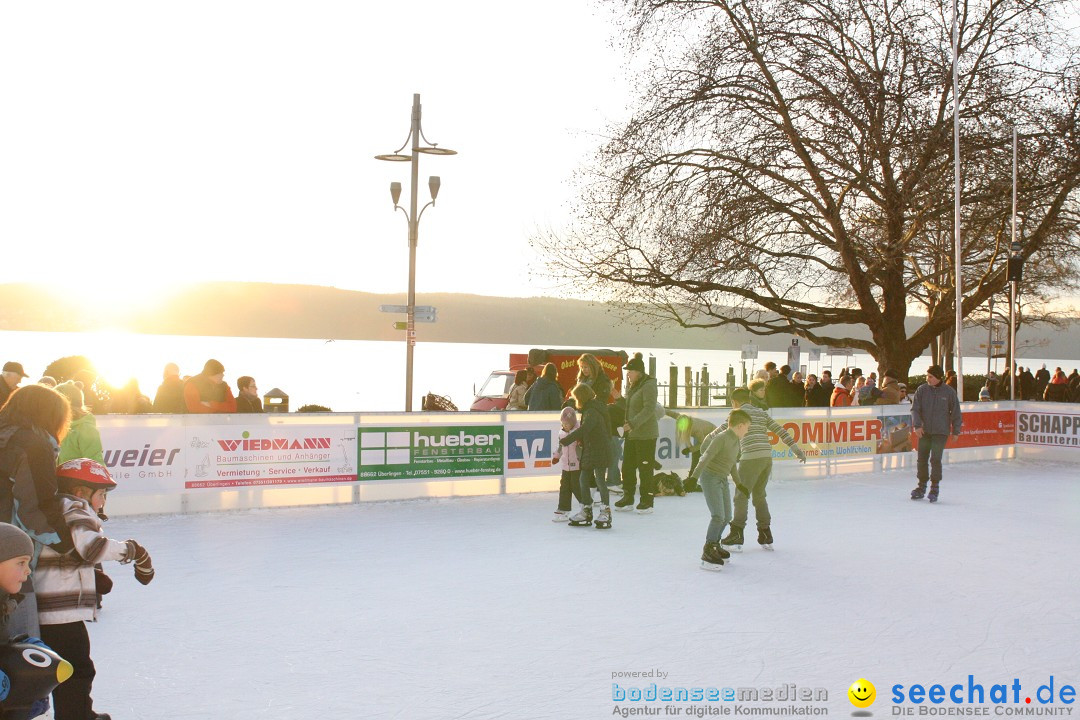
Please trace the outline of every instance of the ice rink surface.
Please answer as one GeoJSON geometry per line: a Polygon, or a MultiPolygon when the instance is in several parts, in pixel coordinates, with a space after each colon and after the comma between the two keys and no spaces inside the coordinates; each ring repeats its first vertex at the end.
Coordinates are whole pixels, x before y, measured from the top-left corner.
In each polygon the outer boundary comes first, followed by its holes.
{"type": "MultiPolygon", "coordinates": [[[[551,523],[555,493],[116,519],[104,526],[111,538],[137,538],[152,554],[158,577],[146,588],[134,582],[130,566],[107,566],[117,585],[90,631],[98,671],[94,708],[119,720],[351,718],[439,719],[606,718],[637,703],[613,703],[612,682],[635,687],[796,687],[828,689],[828,716],[851,717],[846,687],[863,676],[879,688],[874,716],[890,716],[889,686],[965,682],[970,673],[987,685],[1019,678],[1027,689],[1049,679],[1080,685],[1080,482],[1073,465],[1028,460],[946,465],[940,503],[911,502],[912,472],[902,471],[770,483],[775,553],[752,544],[719,574],[698,568],[708,515],[702,494],[658,498],[653,516],[617,513],[609,531],[551,523]],[[652,671],[667,675],[612,679],[614,673],[652,671]]],[[[683,710],[720,704],[676,703],[683,710]]]]}

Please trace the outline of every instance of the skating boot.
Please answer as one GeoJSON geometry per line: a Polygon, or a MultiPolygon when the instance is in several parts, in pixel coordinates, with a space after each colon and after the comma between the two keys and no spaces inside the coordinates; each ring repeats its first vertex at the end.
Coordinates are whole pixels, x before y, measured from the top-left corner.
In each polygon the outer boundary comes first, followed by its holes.
{"type": "Polygon", "coordinates": [[[919,484],[911,493],[911,500],[920,500],[924,498],[926,490],[925,485],[919,484]]]}
{"type": "Polygon", "coordinates": [[[938,485],[932,485],[930,489],[929,493],[927,497],[930,503],[936,503],[938,499],[938,485]]]}
{"type": "Polygon", "coordinates": [[[773,536],[769,527],[758,527],[758,542],[763,549],[771,551],[773,550],[773,536]]]}
{"type": "Polygon", "coordinates": [[[92,720],[111,720],[111,715],[105,713],[101,713],[93,712],[91,716],[92,720]]]}
{"type": "Polygon", "coordinates": [[[624,495],[623,498],[614,503],[615,509],[618,511],[628,512],[632,510],[635,501],[633,495],[624,495]]]}
{"type": "Polygon", "coordinates": [[[552,521],[557,523],[566,522],[570,519],[571,511],[555,510],[553,518],[552,516],[552,521]]]}
{"type": "Polygon", "coordinates": [[[599,512],[594,522],[594,527],[598,529],[611,529],[611,511],[609,506],[604,505],[599,512]]]}
{"type": "Polygon", "coordinates": [[[646,501],[642,500],[636,507],[636,512],[641,515],[653,513],[653,504],[651,498],[646,505],[646,501]]]}
{"type": "Polygon", "coordinates": [[[581,508],[581,510],[569,519],[569,526],[574,527],[591,525],[593,520],[593,511],[591,505],[586,505],[581,508]]]}
{"type": "Polygon", "coordinates": [[[742,552],[743,540],[743,527],[739,526],[731,525],[727,536],[721,540],[721,545],[731,552],[742,552]]]}
{"type": "Polygon", "coordinates": [[[702,569],[713,571],[718,571],[722,569],[724,564],[724,559],[721,554],[723,551],[719,543],[713,542],[706,542],[704,546],[701,558],[701,565],[702,569]]]}

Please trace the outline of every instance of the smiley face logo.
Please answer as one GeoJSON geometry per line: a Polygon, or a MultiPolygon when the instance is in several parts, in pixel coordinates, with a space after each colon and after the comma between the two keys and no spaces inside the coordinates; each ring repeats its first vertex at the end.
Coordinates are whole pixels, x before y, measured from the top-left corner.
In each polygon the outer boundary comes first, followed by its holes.
{"type": "Polygon", "coordinates": [[[849,687],[848,692],[848,698],[853,705],[858,708],[866,708],[873,704],[876,698],[876,690],[873,684],[866,679],[860,678],[849,687]]]}

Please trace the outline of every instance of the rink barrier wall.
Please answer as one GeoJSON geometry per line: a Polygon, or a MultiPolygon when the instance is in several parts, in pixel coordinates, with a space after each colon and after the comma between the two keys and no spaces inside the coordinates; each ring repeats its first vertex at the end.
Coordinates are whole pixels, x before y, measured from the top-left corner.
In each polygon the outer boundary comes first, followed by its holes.
{"type": "MultiPolygon", "coordinates": [[[[558,486],[560,471],[550,460],[558,439],[559,413],[423,413],[344,413],[102,416],[97,418],[108,465],[120,487],[109,496],[108,511],[112,515],[177,513],[554,491],[558,486]]],[[[909,405],[839,408],[777,408],[772,417],[789,430],[809,458],[801,465],[782,442],[774,445],[774,479],[809,479],[912,467],[909,405]]],[[[1080,414],[1058,410],[1056,403],[964,403],[964,434],[946,448],[945,463],[1021,458],[1064,459],[1080,458],[1080,414]]],[[[663,417],[656,453],[664,471],[673,470],[685,477],[691,462],[676,437],[675,420],[663,417]]],[[[726,420],[729,409],[687,409],[686,414],[720,424],[726,420]]]]}

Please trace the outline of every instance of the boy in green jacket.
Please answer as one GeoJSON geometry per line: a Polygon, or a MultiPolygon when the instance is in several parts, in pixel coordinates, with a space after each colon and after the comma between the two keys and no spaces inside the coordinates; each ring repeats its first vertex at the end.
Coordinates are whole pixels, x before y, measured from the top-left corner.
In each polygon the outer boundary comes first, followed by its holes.
{"type": "Polygon", "coordinates": [[[751,417],[746,411],[737,409],[730,414],[725,430],[717,429],[708,435],[701,446],[701,459],[698,465],[698,477],[711,517],[701,558],[701,568],[711,570],[721,570],[726,558],[730,560],[730,553],[721,546],[720,540],[724,530],[732,518],[732,502],[728,479],[729,474],[737,485],[741,483],[737,467],[742,439],[750,429],[751,417]]]}

